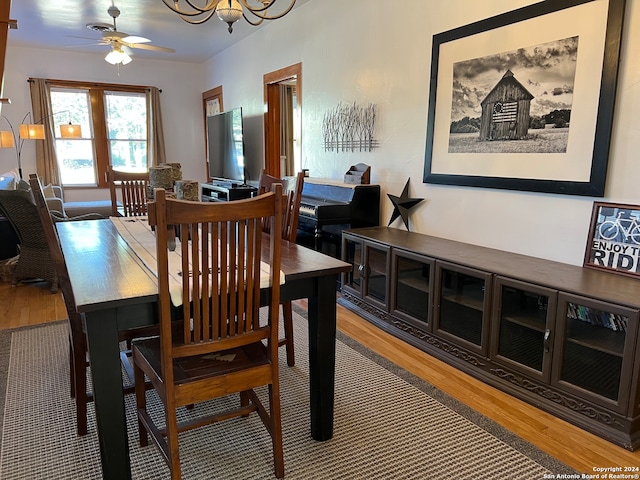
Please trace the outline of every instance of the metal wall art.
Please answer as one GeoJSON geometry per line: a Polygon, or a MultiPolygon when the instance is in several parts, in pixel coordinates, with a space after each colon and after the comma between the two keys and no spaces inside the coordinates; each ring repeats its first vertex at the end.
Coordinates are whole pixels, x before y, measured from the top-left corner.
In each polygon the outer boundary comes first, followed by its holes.
{"type": "Polygon", "coordinates": [[[376,107],[373,103],[363,107],[354,104],[344,104],[340,102],[336,108],[327,112],[323,120],[323,132],[325,151],[370,151],[378,146],[378,141],[374,137],[376,114],[376,107]]]}

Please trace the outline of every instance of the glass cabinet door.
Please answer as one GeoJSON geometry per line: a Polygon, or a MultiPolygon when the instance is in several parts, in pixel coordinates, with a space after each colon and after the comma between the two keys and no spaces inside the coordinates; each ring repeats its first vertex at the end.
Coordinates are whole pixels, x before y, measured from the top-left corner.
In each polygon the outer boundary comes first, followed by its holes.
{"type": "Polygon", "coordinates": [[[369,301],[388,311],[388,277],[390,257],[389,252],[389,246],[366,241],[358,237],[344,233],[342,243],[342,260],[353,265],[352,270],[342,275],[342,288],[351,293],[361,298],[369,301]]]}
{"type": "Polygon", "coordinates": [[[627,406],[631,382],[633,350],[638,320],[638,312],[589,299],[563,294],[559,294],[557,325],[552,381],[562,388],[590,399],[605,406],[624,412],[627,406]]]}
{"type": "Polygon", "coordinates": [[[491,277],[489,273],[442,262],[436,262],[436,276],[437,280],[436,293],[437,300],[434,313],[434,331],[445,336],[454,336],[456,341],[462,340],[462,344],[475,351],[484,355],[488,355],[488,326],[489,318],[491,277]]]}
{"type": "Polygon", "coordinates": [[[500,277],[496,277],[495,282],[494,293],[493,318],[495,322],[491,334],[491,358],[525,374],[536,375],[546,382],[550,381],[551,365],[553,323],[555,319],[557,291],[500,277]]]}
{"type": "Polygon", "coordinates": [[[363,241],[357,238],[344,234],[342,241],[342,260],[352,265],[353,267],[350,271],[342,274],[342,287],[350,290],[357,295],[360,296],[362,292],[362,284],[361,269],[360,267],[363,263],[363,241]]]}
{"type": "Polygon", "coordinates": [[[381,307],[388,311],[388,277],[390,256],[389,254],[390,248],[387,246],[364,241],[364,261],[361,270],[361,274],[364,278],[364,282],[362,287],[363,298],[369,301],[376,303],[381,307]]]}
{"type": "Polygon", "coordinates": [[[406,251],[395,249],[392,256],[392,287],[391,312],[396,316],[413,324],[419,328],[425,329],[430,326],[432,295],[432,274],[435,260],[406,251]]]}

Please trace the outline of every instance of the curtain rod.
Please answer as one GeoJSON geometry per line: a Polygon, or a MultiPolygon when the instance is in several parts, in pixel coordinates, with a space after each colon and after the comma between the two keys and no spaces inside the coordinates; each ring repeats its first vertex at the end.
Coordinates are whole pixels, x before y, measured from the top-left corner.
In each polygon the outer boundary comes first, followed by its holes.
{"type": "MultiPolygon", "coordinates": [[[[88,82],[68,80],[46,79],[44,80],[49,84],[53,83],[54,84],[58,83],[61,84],[95,87],[111,88],[134,89],[145,89],[154,88],[151,86],[137,85],[117,84],[94,82],[88,82]]],[[[30,78],[26,81],[29,83],[33,83],[35,80],[34,78],[30,78]]],[[[158,89],[159,92],[162,93],[162,89],[158,89]]]]}

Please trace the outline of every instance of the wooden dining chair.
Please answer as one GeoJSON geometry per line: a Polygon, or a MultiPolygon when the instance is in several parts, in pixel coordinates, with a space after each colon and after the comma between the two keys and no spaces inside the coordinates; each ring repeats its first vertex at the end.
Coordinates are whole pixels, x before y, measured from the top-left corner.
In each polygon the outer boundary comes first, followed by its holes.
{"type": "MultiPolygon", "coordinates": [[[[295,243],[299,216],[300,205],[304,183],[304,172],[299,172],[294,181],[282,179],[269,175],[263,169],[260,176],[258,190],[258,194],[269,192],[274,184],[279,183],[283,184],[283,190],[286,196],[283,220],[283,233],[282,238],[290,242],[295,243]]],[[[282,305],[284,329],[284,336],[279,340],[279,345],[286,347],[287,362],[288,366],[295,366],[295,360],[293,334],[293,326],[292,305],[291,301],[284,301],[282,305]]]]}
{"type": "MultiPolygon", "coordinates": [[[[43,240],[47,243],[52,263],[56,272],[59,286],[64,301],[68,317],[70,386],[71,396],[75,398],[77,432],[80,436],[87,434],[87,404],[93,400],[93,394],[87,391],[87,368],[89,367],[87,343],[83,327],[83,315],[77,312],[75,298],[70,282],[67,267],[54,224],[53,218],[46,202],[39,178],[35,174],[31,174],[29,182],[34,203],[38,213],[44,236],[43,240]]],[[[119,332],[120,341],[131,343],[132,339],[137,337],[158,334],[158,327],[150,326],[119,332]]],[[[133,381],[133,369],[124,350],[121,354],[122,365],[129,376],[133,381]]],[[[133,386],[123,386],[125,393],[130,393],[134,391],[133,386]]],[[[84,216],[85,220],[98,218],[93,216],[84,216]]],[[[174,322],[174,331],[176,326],[174,322]]]]}
{"type": "Polygon", "coordinates": [[[87,404],[94,399],[92,394],[87,392],[86,376],[88,363],[87,358],[87,344],[82,325],[83,318],[81,314],[77,312],[75,300],[63,254],[50,212],[44,196],[41,184],[36,174],[31,174],[29,181],[34,202],[37,208],[44,233],[44,237],[49,247],[49,251],[58,277],[59,289],[61,290],[68,317],[69,345],[70,388],[72,397],[75,397],[77,431],[78,435],[85,435],[87,431],[87,404]]]}
{"type": "Polygon", "coordinates": [[[107,182],[109,186],[112,208],[112,216],[123,216],[127,217],[136,216],[143,216],[147,215],[147,187],[149,183],[149,172],[126,172],[115,170],[109,165],[106,175],[107,182]],[[120,193],[120,200],[118,197],[118,190],[120,193]]]}
{"type": "Polygon", "coordinates": [[[164,189],[155,190],[155,201],[149,203],[149,223],[156,231],[160,327],[160,338],[136,340],[133,344],[133,355],[140,445],[146,446],[150,434],[170,468],[172,480],[181,479],[178,433],[212,423],[257,412],[272,439],[275,473],[281,479],[284,475],[278,359],[278,318],[280,287],[282,208],[282,187],[278,184],[271,193],[244,200],[215,203],[198,203],[166,198],[164,189]],[[240,402],[234,409],[178,423],[176,408],[238,393],[240,402]],[[148,411],[144,386],[145,376],[150,379],[164,405],[164,417],[158,426],[148,411]],[[169,261],[168,231],[179,225],[180,236],[176,250],[182,258],[169,261]],[[171,318],[180,302],[183,319],[192,319],[185,323],[181,335],[171,334],[171,318]],[[266,323],[260,321],[261,286],[270,285],[268,300],[268,317],[266,323]],[[268,408],[264,406],[253,388],[268,385],[268,408]],[[271,221],[272,236],[262,232],[262,222],[271,221]],[[263,242],[268,242],[268,255],[262,256],[263,242]]]}

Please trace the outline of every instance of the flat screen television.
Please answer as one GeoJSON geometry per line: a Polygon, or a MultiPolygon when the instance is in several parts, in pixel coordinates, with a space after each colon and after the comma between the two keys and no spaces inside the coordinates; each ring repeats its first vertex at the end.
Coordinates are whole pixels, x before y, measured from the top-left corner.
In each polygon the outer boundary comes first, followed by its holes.
{"type": "Polygon", "coordinates": [[[212,181],[218,181],[244,185],[246,180],[246,170],[244,154],[243,123],[241,106],[231,110],[207,117],[207,132],[209,160],[209,175],[212,181]]]}

